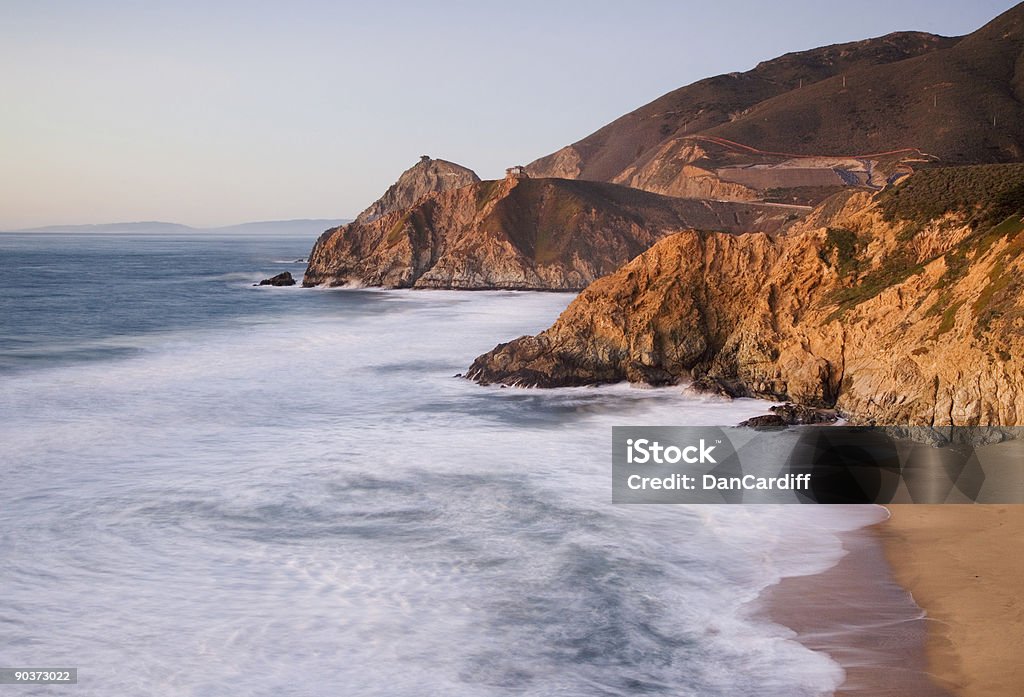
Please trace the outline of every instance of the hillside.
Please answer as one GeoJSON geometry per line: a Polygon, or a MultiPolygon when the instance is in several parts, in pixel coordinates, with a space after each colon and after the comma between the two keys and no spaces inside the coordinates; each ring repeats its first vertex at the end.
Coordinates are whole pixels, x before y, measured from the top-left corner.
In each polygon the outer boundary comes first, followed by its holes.
{"type": "Polygon", "coordinates": [[[327,231],[313,247],[303,284],[475,289],[492,288],[579,290],[598,277],[612,272],[663,237],[683,230],[696,229],[739,233],[754,230],[773,232],[807,212],[798,208],[741,203],[676,199],[606,183],[509,176],[502,180],[479,182],[465,187],[427,193],[412,206],[327,231]]]}
{"type": "Polygon", "coordinates": [[[1024,250],[1024,164],[939,169],[918,173],[884,193],[850,192],[834,196],[781,236],[685,232],[665,239],[615,273],[590,285],[548,330],[536,336],[516,339],[478,358],[467,374],[476,381],[543,386],[577,385],[624,380],[663,384],[689,379],[706,389],[837,408],[855,420],[892,425],[991,425],[1021,423],[1024,409],[1024,250]]]}
{"type": "MultiPolygon", "coordinates": [[[[789,54],[760,64],[751,71],[714,77],[680,88],[620,118],[587,137],[527,166],[533,176],[554,176],[616,182],[666,194],[748,199],[762,198],[768,189],[792,188],[786,173],[780,186],[748,186],[719,176],[717,154],[703,151],[710,138],[783,155],[854,159],[893,171],[891,153],[952,163],[1006,162],[1024,158],[1024,5],[1018,5],[967,37],[952,38],[909,32],[789,54]]],[[[756,153],[746,160],[736,151],[729,166],[765,165],[756,153]]],[[[835,163],[798,161],[790,166],[806,169],[833,170],[835,163]]],[[[829,182],[827,170],[815,176],[829,182]]],[[[834,190],[845,184],[832,181],[834,190]]]]}
{"type": "Polygon", "coordinates": [[[839,76],[763,101],[738,118],[708,130],[707,134],[755,145],[759,148],[809,154],[869,153],[914,147],[950,163],[1002,162],[1024,159],[1024,5],[1019,5],[950,47],[891,64],[871,66],[849,71],[844,82],[839,76]]]}

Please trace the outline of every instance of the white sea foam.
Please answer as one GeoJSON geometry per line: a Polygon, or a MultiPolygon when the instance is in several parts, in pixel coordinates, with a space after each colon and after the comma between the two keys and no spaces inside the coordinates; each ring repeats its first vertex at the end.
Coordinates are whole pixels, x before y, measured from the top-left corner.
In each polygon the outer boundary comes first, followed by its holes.
{"type": "Polygon", "coordinates": [[[554,294],[332,291],[336,310],[292,317],[249,316],[218,327],[158,336],[134,357],[10,375],[0,385],[0,436],[9,460],[0,472],[0,544],[6,555],[0,570],[0,663],[75,666],[81,670],[76,694],[617,695],[648,691],[700,695],[818,695],[837,686],[843,674],[834,662],[795,643],[787,630],[752,617],[751,599],[784,576],[815,573],[834,563],[842,553],[836,533],[865,523],[871,510],[810,507],[612,506],[609,453],[612,425],[728,425],[766,410],[763,402],[687,396],[679,390],[614,386],[546,391],[478,386],[453,376],[496,342],[546,327],[572,298],[554,294]]]}

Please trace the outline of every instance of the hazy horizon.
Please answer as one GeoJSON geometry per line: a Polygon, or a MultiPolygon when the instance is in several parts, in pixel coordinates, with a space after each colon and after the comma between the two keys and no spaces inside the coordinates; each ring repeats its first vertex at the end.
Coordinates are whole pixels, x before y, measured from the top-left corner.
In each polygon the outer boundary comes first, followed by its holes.
{"type": "Polygon", "coordinates": [[[188,229],[200,232],[212,232],[266,226],[286,227],[306,223],[337,225],[350,222],[352,218],[297,218],[285,220],[248,220],[224,225],[206,226],[194,226],[167,220],[110,221],[98,223],[87,223],[81,224],[69,223],[17,228],[0,229],[0,232],[69,232],[88,231],[93,228],[104,231],[117,228],[134,231],[141,231],[158,226],[164,226],[188,229]]]}
{"type": "Polygon", "coordinates": [[[6,107],[0,111],[0,147],[6,164],[0,171],[0,231],[46,226],[165,221],[197,227],[216,227],[254,221],[353,218],[423,154],[459,162],[486,178],[500,177],[505,166],[526,163],[581,138],[610,121],[678,87],[712,75],[743,70],[785,53],[912,29],[955,36],[971,32],[1013,5],[1007,2],[868,2],[838,6],[792,0],[768,5],[728,2],[692,8],[677,3],[523,2],[497,8],[453,1],[440,4],[302,2],[255,7],[231,2],[212,7],[191,0],[164,7],[117,2],[15,2],[0,8],[0,52],[8,68],[0,77],[6,107]]]}

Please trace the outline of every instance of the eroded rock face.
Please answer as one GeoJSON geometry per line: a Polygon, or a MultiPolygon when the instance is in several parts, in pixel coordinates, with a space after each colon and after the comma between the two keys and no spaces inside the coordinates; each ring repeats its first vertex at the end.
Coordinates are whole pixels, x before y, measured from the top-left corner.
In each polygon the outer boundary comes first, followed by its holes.
{"type": "MultiPolygon", "coordinates": [[[[919,191],[897,206],[892,194],[853,193],[830,199],[780,237],[683,232],[663,240],[611,276],[597,280],[578,297],[548,331],[500,345],[475,361],[466,376],[478,381],[541,386],[577,385],[626,380],[659,384],[686,379],[732,394],[836,408],[853,419],[889,425],[1014,425],[1024,422],[1024,265],[1024,165],[961,168],[969,180],[983,170],[993,175],[966,196],[956,195],[958,171],[933,187],[941,194],[934,210],[920,203],[919,191]],[[968,201],[958,210],[942,210],[943,201],[968,201]]],[[[943,174],[935,170],[909,178],[933,177],[943,174]]]]}
{"type": "Polygon", "coordinates": [[[579,290],[601,276],[609,274],[665,236],[687,229],[717,230],[732,234],[756,230],[774,232],[807,212],[803,209],[737,202],[682,200],[606,183],[510,176],[503,180],[481,182],[464,187],[426,194],[410,207],[385,213],[371,221],[365,218],[325,233],[314,246],[303,284],[430,288],[579,290]]]}
{"type": "Polygon", "coordinates": [[[356,221],[362,224],[370,223],[393,211],[409,208],[428,193],[460,188],[481,181],[472,170],[451,162],[423,155],[418,163],[404,172],[396,182],[377,200],[357,217],[356,221]]]}

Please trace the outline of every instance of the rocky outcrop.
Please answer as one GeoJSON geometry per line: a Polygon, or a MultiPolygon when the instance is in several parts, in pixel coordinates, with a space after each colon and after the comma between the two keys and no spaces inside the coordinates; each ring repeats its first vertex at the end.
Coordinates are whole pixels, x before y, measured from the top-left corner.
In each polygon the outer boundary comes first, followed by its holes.
{"type": "Polygon", "coordinates": [[[418,163],[404,172],[394,184],[376,201],[359,215],[356,221],[362,224],[368,224],[391,212],[409,208],[428,193],[456,189],[479,182],[480,178],[470,169],[448,161],[431,158],[427,155],[423,155],[418,163]]]}
{"type": "Polygon", "coordinates": [[[313,248],[303,284],[430,288],[579,290],[601,276],[609,274],[665,236],[685,230],[714,230],[730,233],[757,231],[775,232],[807,212],[800,208],[757,204],[676,199],[611,184],[560,179],[533,179],[514,173],[502,180],[481,182],[457,189],[427,193],[410,207],[385,213],[373,219],[363,218],[324,233],[313,248]]]}
{"type": "Polygon", "coordinates": [[[683,380],[733,395],[761,397],[837,409],[854,420],[891,425],[1014,425],[1024,421],[1024,248],[1024,164],[925,170],[883,194],[850,193],[831,198],[783,235],[734,235],[689,231],[666,238],[615,273],[590,285],[546,332],[500,345],[476,360],[466,375],[476,381],[539,386],[579,385],[626,380],[663,385],[683,380]]]}
{"type": "Polygon", "coordinates": [[[279,287],[296,285],[296,282],[291,273],[286,271],[276,275],[270,278],[261,280],[258,284],[253,284],[259,286],[274,286],[279,287]]]}
{"type": "Polygon", "coordinates": [[[769,407],[770,414],[756,416],[739,423],[738,427],[748,427],[757,430],[773,430],[782,429],[794,425],[803,425],[833,423],[839,419],[835,410],[816,408],[790,403],[769,407]]]}

